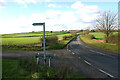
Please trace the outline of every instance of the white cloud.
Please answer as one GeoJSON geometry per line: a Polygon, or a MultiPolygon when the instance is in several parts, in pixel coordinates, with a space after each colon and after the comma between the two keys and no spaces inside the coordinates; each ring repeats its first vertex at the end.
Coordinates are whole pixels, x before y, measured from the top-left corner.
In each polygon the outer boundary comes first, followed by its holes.
{"type": "Polygon", "coordinates": [[[13,1],[21,4],[30,3],[36,3],[38,1],[34,0],[13,0],[13,1]]]}
{"type": "Polygon", "coordinates": [[[36,0],[25,0],[25,2],[30,3],[36,3],[38,1],[36,0]]]}
{"type": "Polygon", "coordinates": [[[48,10],[47,12],[46,10],[46,16],[47,14],[50,18],[51,15],[51,17],[55,17],[60,16],[62,12],[59,10],[48,10]]]}
{"type": "Polygon", "coordinates": [[[74,12],[72,11],[64,11],[66,12],[62,13],[61,18],[61,22],[64,23],[70,24],[75,22],[77,18],[76,17],[74,12]]]}
{"type": "Polygon", "coordinates": [[[46,16],[43,14],[37,13],[32,14],[30,17],[30,21],[31,19],[32,23],[37,22],[45,22],[46,20],[46,16]]]}
{"type": "Polygon", "coordinates": [[[0,0],[0,8],[5,8],[6,4],[6,0],[0,0]]]}
{"type": "Polygon", "coordinates": [[[50,2],[52,0],[45,0],[46,2],[50,2]]]}
{"type": "Polygon", "coordinates": [[[29,26],[32,26],[30,22],[24,15],[20,15],[15,21],[15,19],[5,20],[7,21],[0,20],[0,24],[1,28],[0,30],[0,34],[3,33],[1,34],[8,33],[12,33],[25,32],[31,31],[31,27],[29,26]]]}
{"type": "Polygon", "coordinates": [[[77,9],[79,13],[95,13],[99,12],[99,9],[97,5],[86,5],[82,3],[79,1],[77,2],[76,2],[73,4],[72,4],[71,8],[76,9],[77,9]]]}
{"type": "Polygon", "coordinates": [[[70,8],[77,10],[75,12],[80,15],[81,15],[82,20],[85,22],[90,22],[96,18],[99,14],[100,10],[98,7],[99,6],[93,5],[86,5],[79,1],[77,2],[76,2],[70,6],[72,7],[70,8]]]}
{"type": "Polygon", "coordinates": [[[38,1],[36,0],[14,0],[12,1],[16,2],[20,4],[23,4],[25,6],[22,8],[27,8],[27,4],[32,3],[36,3],[38,1]]]}
{"type": "Polygon", "coordinates": [[[54,4],[48,4],[48,7],[57,8],[61,8],[62,6],[54,4]]]}
{"type": "Polygon", "coordinates": [[[15,0],[13,1],[21,4],[25,4],[24,0],[15,0]]]}
{"type": "MultiPolygon", "coordinates": [[[[36,26],[32,26],[32,23],[39,22],[45,22],[46,24],[45,23],[46,27],[46,30],[56,30],[54,31],[60,30],[64,30],[79,29],[83,29],[87,27],[91,24],[90,22],[94,21],[94,20],[99,14],[99,8],[95,5],[86,5],[81,2],[76,2],[70,6],[72,7],[70,8],[74,9],[73,11],[71,10],[66,11],[56,10],[49,10],[44,13],[34,13],[29,16],[30,17],[25,17],[24,15],[20,15],[16,20],[4,21],[1,20],[0,22],[0,26],[4,26],[0,31],[1,33],[5,33],[9,32],[10,33],[19,32],[23,31],[21,32],[36,31],[40,31],[41,29],[41,32],[43,28],[39,26],[38,27],[36,26]],[[12,27],[9,27],[10,26],[12,27]]],[[[24,2],[19,2],[22,4],[24,4],[24,2]]]]}
{"type": "Polygon", "coordinates": [[[72,4],[71,8],[75,9],[79,9],[84,7],[84,3],[83,5],[79,0],[78,2],[76,2],[73,4],[72,4]]]}
{"type": "Polygon", "coordinates": [[[51,7],[55,8],[57,6],[54,4],[48,4],[48,7],[51,7]]]}

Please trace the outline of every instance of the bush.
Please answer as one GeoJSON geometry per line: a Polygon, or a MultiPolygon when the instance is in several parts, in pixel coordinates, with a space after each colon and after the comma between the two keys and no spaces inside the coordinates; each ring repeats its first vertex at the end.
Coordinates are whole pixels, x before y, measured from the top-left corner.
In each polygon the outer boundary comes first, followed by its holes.
{"type": "Polygon", "coordinates": [[[72,38],[73,37],[77,35],[75,31],[74,31],[72,32],[71,33],[72,38]]]}
{"type": "Polygon", "coordinates": [[[91,39],[95,39],[94,35],[90,34],[87,34],[83,36],[86,36],[84,37],[91,39]]]}
{"type": "MultiPolygon", "coordinates": [[[[50,36],[45,38],[46,44],[46,46],[52,46],[56,45],[57,41],[58,43],[58,38],[55,34],[54,36],[50,36]]],[[[42,43],[43,45],[43,36],[40,40],[42,43]]]]}
{"type": "Polygon", "coordinates": [[[83,33],[83,35],[89,34],[89,30],[84,30],[83,33]]]}
{"type": "Polygon", "coordinates": [[[63,36],[63,40],[66,40],[71,38],[73,36],[70,35],[68,36],[63,36]]]}
{"type": "Polygon", "coordinates": [[[120,41],[120,38],[117,37],[120,37],[120,34],[112,34],[108,37],[105,37],[105,41],[107,38],[108,42],[108,43],[117,44],[118,44],[118,41],[120,41]]]}
{"type": "Polygon", "coordinates": [[[90,32],[95,32],[95,30],[91,30],[90,32]]]}

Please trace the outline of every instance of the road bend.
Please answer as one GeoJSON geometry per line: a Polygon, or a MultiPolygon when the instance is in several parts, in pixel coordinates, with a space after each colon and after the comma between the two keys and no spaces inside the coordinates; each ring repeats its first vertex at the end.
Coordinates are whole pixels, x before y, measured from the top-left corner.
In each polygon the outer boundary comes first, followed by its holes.
{"type": "Polygon", "coordinates": [[[72,52],[72,53],[77,54],[83,59],[85,63],[96,68],[97,69],[101,72],[109,76],[109,77],[118,78],[119,76],[118,69],[119,71],[118,67],[119,65],[117,64],[120,64],[118,60],[120,59],[120,55],[118,55],[118,53],[111,52],[104,50],[91,46],[88,45],[83,42],[82,41],[79,37],[78,35],[76,38],[67,45],[67,49],[72,52]]]}

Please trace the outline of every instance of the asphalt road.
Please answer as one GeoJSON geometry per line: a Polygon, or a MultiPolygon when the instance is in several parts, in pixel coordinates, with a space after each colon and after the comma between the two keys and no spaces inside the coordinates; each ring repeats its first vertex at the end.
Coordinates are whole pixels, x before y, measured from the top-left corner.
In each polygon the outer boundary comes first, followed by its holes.
{"type": "MultiPolygon", "coordinates": [[[[106,51],[93,47],[87,45],[80,40],[79,36],[72,41],[63,49],[59,50],[54,50],[46,51],[47,56],[49,54],[54,56],[52,60],[51,61],[51,66],[55,67],[63,71],[66,66],[69,71],[72,71],[81,75],[87,78],[107,78],[106,80],[108,80],[108,78],[114,78],[118,78],[118,68],[119,60],[118,62],[120,56],[116,53],[106,51]]],[[[45,52],[41,51],[28,51],[12,50],[5,50],[7,51],[2,51],[2,59],[17,59],[26,58],[31,59],[32,57],[36,58],[35,57],[37,53],[43,54],[45,52]]],[[[40,64],[43,64],[43,59],[40,59],[40,64]]],[[[48,64],[48,58],[47,60],[47,66],[48,64]]]]}
{"type": "Polygon", "coordinates": [[[118,64],[120,64],[119,59],[120,61],[120,55],[117,53],[111,52],[96,48],[97,47],[90,46],[81,41],[81,40],[78,35],[76,38],[67,45],[67,50],[75,54],[78,54],[79,58],[80,56],[84,62],[89,65],[97,69],[101,72],[109,76],[110,77],[114,78],[118,78],[120,76],[119,71],[118,64]]]}
{"type": "MultiPolygon", "coordinates": [[[[67,68],[68,73],[69,71],[74,73],[74,72],[81,75],[82,76],[86,78],[92,78],[92,79],[93,80],[93,78],[106,78],[105,80],[109,80],[107,79],[110,78],[110,77],[102,72],[101,72],[97,69],[94,67],[89,65],[84,62],[84,59],[77,54],[75,54],[72,52],[65,49],[60,49],[62,50],[54,50],[48,51],[46,52],[47,56],[49,54],[54,56],[52,60],[51,58],[51,66],[58,69],[62,71],[64,71],[65,68],[67,68]]],[[[2,59],[25,59],[23,58],[31,59],[33,56],[35,59],[35,55],[38,53],[43,54],[43,51],[15,51],[9,50],[7,51],[2,51],[2,59]]],[[[40,59],[40,64],[44,64],[43,61],[43,59],[40,59]]],[[[47,60],[46,63],[47,61],[46,65],[48,65],[48,58],[47,60]]]]}

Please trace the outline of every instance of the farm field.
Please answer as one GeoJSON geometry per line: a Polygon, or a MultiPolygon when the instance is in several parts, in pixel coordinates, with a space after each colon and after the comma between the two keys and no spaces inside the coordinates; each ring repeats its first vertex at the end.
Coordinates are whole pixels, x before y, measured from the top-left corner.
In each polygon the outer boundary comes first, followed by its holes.
{"type": "MultiPolygon", "coordinates": [[[[42,32],[40,33],[31,33],[33,34],[29,33],[25,33],[17,34],[13,34],[7,35],[9,34],[5,35],[2,35],[2,45],[24,45],[29,44],[40,43],[40,38],[42,37],[43,33],[42,32]],[[5,37],[10,37],[8,38],[5,37]],[[33,35],[34,35],[34,36],[33,37],[33,35]],[[38,37],[38,35],[39,35],[39,36],[38,37]],[[19,36],[19,37],[18,38],[18,36],[19,36]],[[37,36],[37,37],[36,38],[36,36],[37,36]]],[[[59,32],[55,32],[51,34],[53,35],[57,35],[58,39],[61,39],[63,36],[68,35],[72,35],[70,33],[66,34],[63,34],[59,32]]],[[[51,35],[50,32],[48,36],[51,35]]],[[[46,35],[47,37],[47,32],[46,35]]]]}
{"type": "Polygon", "coordinates": [[[101,32],[92,32],[94,33],[89,33],[93,35],[94,35],[96,39],[104,40],[104,38],[105,34],[101,32]]]}
{"type": "MultiPolygon", "coordinates": [[[[9,34],[2,34],[2,38],[12,38],[25,37],[38,37],[43,35],[43,32],[31,32],[27,33],[21,33],[9,34]]],[[[53,35],[56,34],[54,35],[64,34],[66,32],[47,32],[45,33],[47,37],[49,35],[53,35]]]]}
{"type": "MultiPolygon", "coordinates": [[[[91,32],[93,33],[88,33],[94,35],[96,39],[104,40],[104,38],[105,34],[102,32],[91,32]]],[[[118,32],[113,32],[113,34],[118,34],[118,32]]]]}
{"type": "MultiPolygon", "coordinates": [[[[91,32],[93,33],[88,33],[94,35],[96,39],[96,42],[95,40],[92,40],[87,38],[83,35],[82,35],[79,37],[83,40],[82,41],[90,45],[95,46],[99,48],[106,49],[104,50],[116,51],[114,52],[119,51],[120,51],[120,49],[117,44],[103,43],[102,43],[98,41],[97,40],[104,40],[104,38],[105,34],[101,32],[91,32]],[[114,48],[113,49],[113,47],[114,47],[114,48]]],[[[115,32],[112,34],[117,34],[119,32],[115,32]]]]}
{"type": "MultiPolygon", "coordinates": [[[[2,41],[3,51],[6,47],[7,50],[9,48],[10,50],[13,46],[15,50],[15,46],[19,46],[19,48],[23,46],[24,47],[27,45],[36,44],[40,44],[41,42],[40,43],[40,38],[42,38],[43,34],[43,32],[32,32],[28,33],[24,33],[10,34],[3,34],[2,37],[2,41]]],[[[59,38],[57,39],[60,40],[62,40],[62,42],[62,44],[58,44],[58,48],[60,46],[62,46],[68,43],[71,39],[67,40],[63,40],[61,39],[63,39],[63,36],[68,36],[72,34],[70,33],[68,33],[64,31],[58,31],[54,32],[46,32],[46,37],[53,36],[51,35],[55,35],[59,38]]],[[[42,50],[42,47],[41,48],[42,50]]]]}

